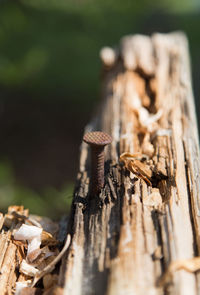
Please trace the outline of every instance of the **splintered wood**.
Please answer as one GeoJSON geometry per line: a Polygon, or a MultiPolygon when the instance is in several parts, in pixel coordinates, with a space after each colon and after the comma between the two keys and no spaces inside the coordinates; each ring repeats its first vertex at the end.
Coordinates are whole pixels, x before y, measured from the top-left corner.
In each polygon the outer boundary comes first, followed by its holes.
{"type": "Polygon", "coordinates": [[[70,243],[70,235],[67,236],[65,245],[60,253],[59,248],[60,241],[56,239],[59,229],[58,224],[53,222],[49,219],[35,216],[30,218],[28,210],[24,210],[23,206],[10,206],[8,209],[8,213],[4,216],[0,213],[0,294],[4,295],[9,295],[14,294],[18,295],[29,294],[47,294],[45,295],[61,294],[62,289],[58,285],[58,274],[54,270],[56,265],[67,249],[70,243]]]}
{"type": "Polygon", "coordinates": [[[200,242],[199,155],[197,128],[191,83],[187,39],[182,33],[155,34],[151,37],[138,35],[124,37],[121,41],[119,50],[108,48],[101,50],[101,58],[104,66],[101,110],[84,131],[101,130],[110,134],[113,139],[111,146],[106,149],[105,178],[105,186],[98,197],[89,196],[90,170],[90,152],[88,146],[83,143],[81,148],[80,165],[74,197],[69,231],[72,235],[72,242],[65,258],[63,258],[59,282],[64,286],[64,294],[77,295],[128,294],[174,294],[187,295],[200,294],[199,260],[200,242]]]}

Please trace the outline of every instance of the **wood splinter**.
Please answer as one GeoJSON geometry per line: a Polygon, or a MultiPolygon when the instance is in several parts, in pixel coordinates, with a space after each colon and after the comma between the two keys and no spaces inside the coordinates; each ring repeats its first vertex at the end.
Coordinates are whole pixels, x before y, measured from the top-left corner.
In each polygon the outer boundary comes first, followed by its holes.
{"type": "Polygon", "coordinates": [[[182,33],[156,34],[150,37],[139,35],[127,36],[121,40],[119,50],[115,51],[110,50],[102,51],[104,72],[102,89],[103,99],[97,117],[87,126],[86,130],[102,130],[113,137],[112,146],[105,153],[107,164],[101,209],[95,202],[89,203],[86,209],[83,201],[87,199],[90,179],[88,160],[89,156],[87,147],[82,145],[80,160],[80,170],[78,174],[69,230],[72,235],[72,241],[66,257],[62,261],[60,272],[60,282],[64,289],[64,295],[98,295],[145,294],[158,295],[167,294],[196,295],[200,294],[200,277],[198,272],[188,272],[186,267],[178,267],[173,273],[171,265],[175,266],[176,261],[190,261],[200,255],[199,184],[199,157],[198,136],[191,82],[187,39],[182,33]],[[170,269],[167,284],[158,283],[170,269]],[[119,164],[120,155],[130,173],[119,164]],[[135,157],[129,158],[125,156],[132,155],[146,155],[145,159],[135,157]],[[117,51],[117,60],[114,56],[117,51]]]}

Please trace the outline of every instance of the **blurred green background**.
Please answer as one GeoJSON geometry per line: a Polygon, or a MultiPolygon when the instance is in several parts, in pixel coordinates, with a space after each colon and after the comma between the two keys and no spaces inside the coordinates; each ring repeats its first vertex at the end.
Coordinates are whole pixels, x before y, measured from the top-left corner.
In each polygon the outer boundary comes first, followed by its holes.
{"type": "Polygon", "coordinates": [[[27,0],[4,1],[0,0],[0,156],[0,210],[5,212],[9,204],[22,204],[34,213],[58,218],[69,210],[79,158],[79,148],[84,127],[91,115],[94,107],[98,102],[100,89],[100,69],[99,50],[104,45],[115,46],[123,35],[138,33],[150,34],[154,32],[167,32],[175,30],[184,30],[189,38],[192,61],[192,68],[197,109],[199,111],[200,75],[200,0],[154,0],[150,1],[146,0],[135,1],[123,0],[27,0]]]}

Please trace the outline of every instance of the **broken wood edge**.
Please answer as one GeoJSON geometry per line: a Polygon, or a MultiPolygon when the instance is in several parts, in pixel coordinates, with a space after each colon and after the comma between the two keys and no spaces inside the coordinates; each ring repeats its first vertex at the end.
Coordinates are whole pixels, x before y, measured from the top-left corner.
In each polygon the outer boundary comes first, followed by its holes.
{"type": "MultiPolygon", "coordinates": [[[[80,159],[80,170],[77,177],[77,186],[75,191],[71,214],[71,222],[68,230],[72,235],[72,242],[66,256],[62,261],[60,276],[60,282],[64,287],[64,294],[113,294],[162,294],[166,292],[170,294],[198,294],[199,289],[198,285],[199,277],[197,273],[190,273],[182,268],[170,273],[170,281],[160,282],[162,278],[176,261],[189,260],[199,255],[200,248],[199,235],[199,144],[191,80],[187,39],[181,32],[169,34],[155,34],[151,37],[138,35],[123,38],[116,59],[105,69],[102,88],[103,101],[97,117],[86,127],[85,132],[93,130],[103,130],[113,136],[113,142],[111,146],[106,152],[107,162],[106,184],[99,198],[88,202],[89,178],[89,152],[86,146],[82,143],[80,159]],[[159,180],[156,192],[160,193],[162,202],[157,205],[149,205],[149,199],[153,192],[151,187],[133,171],[128,173],[118,162],[120,154],[125,152],[134,153],[144,148],[140,142],[138,128],[143,123],[138,121],[138,111],[133,104],[140,103],[137,96],[142,100],[141,111],[144,106],[152,115],[163,108],[163,115],[158,120],[158,132],[146,139],[148,144],[153,145],[154,151],[152,160],[155,174],[167,177],[159,180]],[[155,254],[161,246],[160,255],[155,254]]],[[[150,153],[152,149],[145,149],[150,153]]]]}

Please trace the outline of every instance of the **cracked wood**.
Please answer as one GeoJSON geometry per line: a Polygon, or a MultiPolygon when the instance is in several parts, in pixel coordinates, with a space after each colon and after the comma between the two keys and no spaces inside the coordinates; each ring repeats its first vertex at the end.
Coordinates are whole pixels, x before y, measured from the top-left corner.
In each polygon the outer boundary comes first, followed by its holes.
{"type": "MultiPolygon", "coordinates": [[[[109,294],[147,294],[151,295],[170,294],[190,295],[199,294],[199,275],[182,269],[173,272],[167,280],[162,280],[171,264],[178,260],[190,259],[199,255],[200,247],[200,238],[199,165],[199,152],[197,128],[191,82],[187,38],[181,33],[155,34],[150,37],[139,35],[124,37],[120,43],[120,47],[118,51],[112,49],[114,58],[109,64],[105,62],[105,67],[103,72],[102,101],[98,111],[91,122],[84,131],[103,130],[112,136],[113,140],[111,147],[106,148],[105,177],[105,186],[98,197],[89,199],[88,191],[90,180],[90,153],[86,144],[82,143],[80,158],[80,165],[71,213],[71,219],[68,230],[72,235],[72,240],[70,248],[62,262],[60,273],[60,283],[64,288],[64,294],[76,295],[81,294],[109,294]],[[141,166],[146,165],[152,169],[151,185],[133,171],[120,163],[119,158],[122,153],[141,154],[141,166]]],[[[104,57],[102,52],[102,58],[104,63],[104,57]]]]}

